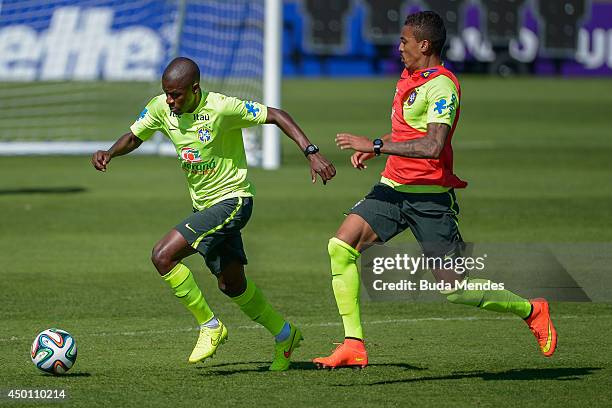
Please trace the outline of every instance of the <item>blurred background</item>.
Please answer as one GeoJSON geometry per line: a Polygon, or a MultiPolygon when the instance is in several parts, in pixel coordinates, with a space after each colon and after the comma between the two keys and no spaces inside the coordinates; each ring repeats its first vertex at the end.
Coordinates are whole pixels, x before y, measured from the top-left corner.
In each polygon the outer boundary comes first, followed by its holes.
{"type": "MultiPolygon", "coordinates": [[[[523,0],[285,0],[241,0],[221,1],[191,0],[1,0],[0,9],[0,154],[85,153],[106,145],[76,143],[113,139],[124,131],[150,97],[159,93],[159,77],[168,61],[181,54],[199,62],[205,88],[248,99],[262,100],[273,107],[290,101],[295,96],[281,91],[281,82],[311,78],[328,78],[341,80],[395,78],[402,70],[397,51],[399,33],[407,14],[424,9],[436,10],[446,22],[448,40],[444,55],[447,66],[459,74],[499,77],[567,78],[606,77],[612,74],[612,0],[567,0],[549,1],[523,0]],[[35,144],[40,141],[56,143],[35,144]]],[[[271,155],[277,156],[268,168],[276,168],[280,163],[277,135],[262,139],[260,130],[245,132],[250,164],[261,165],[266,140],[272,143],[271,155]]],[[[143,147],[142,152],[175,154],[171,149],[163,149],[161,135],[157,143],[143,147]]],[[[327,93],[324,87],[320,93],[323,100],[327,93]]]]}
{"type": "Polygon", "coordinates": [[[424,9],[434,10],[444,18],[448,36],[448,42],[445,56],[449,66],[459,72],[482,73],[505,76],[518,74],[605,75],[612,73],[610,34],[612,15],[612,1],[565,0],[549,1],[525,0],[432,0],[415,1],[395,0],[305,0],[285,2],[284,39],[284,72],[288,75],[366,75],[397,74],[400,68],[397,51],[398,35],[407,14],[424,9]]]}

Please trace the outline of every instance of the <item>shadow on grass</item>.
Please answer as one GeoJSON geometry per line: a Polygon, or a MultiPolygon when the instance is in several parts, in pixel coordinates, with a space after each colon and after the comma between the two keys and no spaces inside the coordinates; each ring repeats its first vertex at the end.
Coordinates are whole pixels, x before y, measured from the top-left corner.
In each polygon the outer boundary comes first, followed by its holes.
{"type": "Polygon", "coordinates": [[[91,377],[92,375],[91,373],[85,372],[71,372],[63,374],[57,375],[45,373],[41,373],[41,375],[49,377],[65,378],[66,377],[91,377]]]}
{"type": "MultiPolygon", "coordinates": [[[[264,372],[269,372],[269,368],[270,362],[255,361],[253,362],[248,362],[226,363],[215,365],[201,365],[196,368],[207,370],[201,374],[203,375],[216,375],[225,376],[243,373],[264,372]],[[240,366],[245,365],[251,366],[255,364],[259,366],[255,367],[239,368],[240,366]]],[[[320,369],[313,363],[309,361],[298,361],[292,362],[289,371],[314,371],[319,370],[323,372],[331,370],[327,369],[320,369]]],[[[393,367],[408,370],[426,370],[427,368],[418,367],[405,363],[390,363],[386,364],[370,364],[366,370],[373,367],[393,367]]],[[[335,371],[349,371],[353,370],[357,372],[362,371],[357,368],[342,368],[335,371]]]]}
{"type": "Polygon", "coordinates": [[[457,380],[473,378],[478,378],[487,381],[504,381],[511,380],[515,381],[544,380],[556,380],[561,381],[582,380],[586,376],[591,375],[603,368],[599,367],[567,367],[565,368],[545,368],[515,369],[499,372],[486,372],[482,371],[468,372],[459,372],[447,375],[427,377],[401,379],[381,381],[364,384],[337,384],[334,386],[344,387],[370,385],[385,385],[403,383],[411,383],[428,381],[451,380],[457,380]]]}
{"type": "Polygon", "coordinates": [[[83,187],[33,187],[31,188],[7,189],[0,189],[0,196],[4,195],[37,194],[64,194],[81,193],[87,191],[87,189],[83,187]]]}

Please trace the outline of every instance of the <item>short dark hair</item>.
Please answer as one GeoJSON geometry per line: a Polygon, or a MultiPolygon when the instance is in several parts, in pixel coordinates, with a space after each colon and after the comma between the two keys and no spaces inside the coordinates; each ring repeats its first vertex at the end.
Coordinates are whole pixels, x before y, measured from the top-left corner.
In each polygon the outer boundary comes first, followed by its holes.
{"type": "Polygon", "coordinates": [[[191,59],[184,57],[177,57],[172,60],[165,69],[162,76],[162,80],[166,80],[171,79],[178,80],[186,85],[191,85],[200,81],[200,71],[198,65],[191,59]]]}
{"type": "Polygon", "coordinates": [[[413,32],[417,41],[421,41],[426,40],[430,41],[432,48],[432,52],[437,55],[441,54],[444,45],[446,41],[446,31],[444,22],[438,14],[432,11],[424,11],[412,14],[407,17],[404,24],[413,28],[413,32]]]}

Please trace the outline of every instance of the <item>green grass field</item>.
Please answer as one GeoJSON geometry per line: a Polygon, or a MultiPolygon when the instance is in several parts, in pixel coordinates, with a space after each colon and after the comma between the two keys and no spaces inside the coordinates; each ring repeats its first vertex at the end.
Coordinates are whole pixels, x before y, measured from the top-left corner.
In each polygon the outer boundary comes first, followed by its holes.
{"type": "MultiPolygon", "coordinates": [[[[361,173],[348,166],[348,154],[333,148],[334,133],[342,130],[373,136],[387,132],[394,79],[347,81],[288,81],[284,88],[284,106],[337,166],[339,176],[327,186],[310,184],[307,163],[296,148],[284,142],[283,169],[273,172],[255,169],[251,173],[258,190],[253,217],[243,234],[250,262],[248,272],[282,313],[302,327],[306,339],[296,353],[292,371],[272,374],[266,370],[273,353],[271,336],[244,317],[235,305],[216,289],[216,282],[196,256],[187,260],[214,310],[230,328],[230,338],[213,360],[194,367],[186,362],[197,336],[191,316],[176,300],[149,261],[152,245],[191,210],[186,188],[177,159],[135,156],[115,159],[106,174],[94,172],[87,157],[28,157],[0,158],[0,328],[0,391],[15,388],[66,388],[71,406],[333,406],[608,406],[611,385],[612,305],[608,303],[552,303],[553,314],[560,336],[558,352],[549,360],[540,355],[530,331],[519,319],[445,303],[369,302],[362,304],[371,365],[365,370],[316,371],[309,359],[330,352],[343,333],[331,290],[326,243],[343,219],[342,212],[362,197],[376,180],[384,162],[380,160],[361,173]],[[37,332],[49,327],[60,327],[75,335],[80,353],[75,367],[64,377],[43,376],[30,362],[29,347],[37,332]]],[[[476,242],[612,242],[612,141],[610,133],[611,80],[498,80],[465,77],[462,121],[455,136],[456,172],[471,184],[458,194],[463,238],[476,242]]],[[[112,140],[119,118],[109,115],[100,131],[112,140]]],[[[122,106],[124,129],[142,107],[122,106]]],[[[412,241],[409,232],[398,240],[412,241]]],[[[0,399],[0,404],[24,405],[0,399]]]]}

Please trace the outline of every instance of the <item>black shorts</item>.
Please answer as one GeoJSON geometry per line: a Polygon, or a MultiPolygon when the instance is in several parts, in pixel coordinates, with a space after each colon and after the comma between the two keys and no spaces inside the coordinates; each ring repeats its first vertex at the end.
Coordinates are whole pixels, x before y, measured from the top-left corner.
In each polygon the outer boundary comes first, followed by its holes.
{"type": "Polygon", "coordinates": [[[407,229],[411,230],[427,256],[460,256],[464,244],[459,231],[458,224],[459,207],[453,190],[440,193],[407,193],[399,192],[387,185],[378,182],[372,189],[369,194],[350,209],[349,213],[359,215],[367,222],[383,243],[407,229]]]}
{"type": "Polygon", "coordinates": [[[251,197],[238,197],[224,200],[204,210],[195,212],[180,223],[175,228],[187,241],[187,242],[203,256],[206,264],[213,274],[219,275],[229,261],[239,260],[243,265],[247,265],[247,258],[244,250],[240,231],[248,222],[252,213],[253,201],[251,197]]]}

